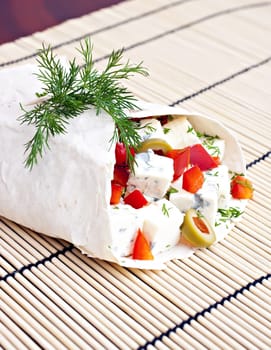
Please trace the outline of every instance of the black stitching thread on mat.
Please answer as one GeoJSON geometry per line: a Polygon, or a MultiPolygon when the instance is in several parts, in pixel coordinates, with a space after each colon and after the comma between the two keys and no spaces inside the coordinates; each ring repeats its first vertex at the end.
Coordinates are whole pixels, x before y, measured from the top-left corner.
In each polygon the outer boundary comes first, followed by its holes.
{"type": "MultiPolygon", "coordinates": [[[[85,34],[80,36],[63,42],[56,45],[51,46],[52,49],[57,49],[63,47],[63,46],[72,44],[82,40],[88,37],[89,36],[93,36],[101,33],[118,27],[149,16],[163,11],[176,6],[189,2],[193,1],[195,0],[179,0],[166,5],[162,6],[146,12],[126,19],[115,23],[85,34]]],[[[37,52],[36,52],[29,55],[13,60],[6,62],[0,64],[0,67],[3,67],[18,63],[35,57],[37,56],[37,52]]]]}
{"type": "MultiPolygon", "coordinates": [[[[128,51],[135,48],[146,44],[155,41],[168,35],[173,34],[180,31],[191,27],[198,24],[202,23],[211,19],[237,12],[254,8],[269,6],[271,5],[271,4],[270,0],[266,2],[257,3],[246,5],[240,6],[219,11],[214,13],[195,20],[188,23],[156,35],[152,37],[133,44],[124,48],[124,51],[128,51]]],[[[110,54],[107,54],[93,61],[95,62],[99,62],[105,59],[109,58],[110,54]]]]}
{"type": "Polygon", "coordinates": [[[195,92],[176,101],[172,102],[169,106],[173,107],[174,106],[181,103],[186,101],[210,90],[229,81],[252,70],[261,66],[268,63],[271,59],[271,55],[265,59],[255,64],[253,64],[225,78],[214,83],[195,92]]]}
{"type": "Polygon", "coordinates": [[[74,247],[73,245],[69,245],[69,246],[62,248],[64,249],[59,250],[56,252],[34,263],[31,263],[19,269],[7,274],[4,276],[0,278],[0,281],[6,281],[9,277],[13,277],[14,278],[16,273],[24,274],[22,273],[26,270],[30,270],[34,267],[37,267],[37,269],[40,264],[45,265],[46,262],[51,262],[53,258],[58,258],[59,255],[64,255],[66,252],[71,251],[74,247]]]}
{"type": "MultiPolygon", "coordinates": [[[[271,5],[271,1],[266,1],[264,2],[256,3],[245,5],[240,6],[219,11],[214,13],[195,20],[183,25],[177,27],[152,37],[133,44],[124,48],[123,50],[127,51],[132,49],[159,39],[166,36],[177,32],[191,27],[214,18],[244,10],[262,7],[269,6],[271,5]]],[[[101,29],[93,32],[94,33],[89,33],[81,37],[53,46],[52,48],[59,48],[63,46],[80,40],[90,35],[93,35],[101,32],[107,29],[107,27],[101,29]]],[[[0,67],[3,67],[21,62],[34,57],[38,54],[35,53],[13,60],[0,64],[0,67]]],[[[103,60],[109,58],[110,54],[107,54],[93,61],[98,62],[103,60]]],[[[128,23],[129,21],[127,18],[126,22],[128,23]]],[[[108,29],[115,28],[113,27],[108,29]]]]}
{"type": "Polygon", "coordinates": [[[190,317],[186,320],[162,333],[158,336],[156,337],[152,340],[147,342],[142,346],[139,347],[138,350],[145,350],[150,345],[154,346],[157,341],[163,341],[163,337],[169,337],[171,333],[175,333],[179,329],[184,329],[184,325],[188,325],[193,321],[197,321],[199,317],[203,316],[203,318],[206,313],[210,313],[219,306],[224,306],[225,301],[229,301],[233,298],[237,298],[239,294],[243,294],[245,290],[246,291],[250,291],[248,290],[252,287],[256,287],[258,285],[256,284],[261,284],[266,280],[270,278],[271,278],[271,274],[267,274],[254,281],[249,283],[245,286],[240,289],[235,291],[234,293],[222,298],[219,302],[216,302],[205,309],[201,311],[196,313],[195,315],[190,317]]]}
{"type": "Polygon", "coordinates": [[[255,165],[260,162],[265,160],[266,158],[271,156],[271,151],[266,152],[264,155],[263,155],[257,159],[246,165],[246,167],[247,169],[255,165]]]}

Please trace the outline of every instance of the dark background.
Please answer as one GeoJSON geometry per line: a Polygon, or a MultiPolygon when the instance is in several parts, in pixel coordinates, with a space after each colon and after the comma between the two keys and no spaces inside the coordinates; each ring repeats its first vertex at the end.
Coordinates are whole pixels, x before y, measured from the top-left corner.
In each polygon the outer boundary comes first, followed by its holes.
{"type": "Polygon", "coordinates": [[[67,19],[78,17],[93,11],[116,4],[125,0],[0,0],[0,44],[11,41],[23,36],[29,35],[37,31],[43,30],[49,27],[60,23],[67,19]]]}

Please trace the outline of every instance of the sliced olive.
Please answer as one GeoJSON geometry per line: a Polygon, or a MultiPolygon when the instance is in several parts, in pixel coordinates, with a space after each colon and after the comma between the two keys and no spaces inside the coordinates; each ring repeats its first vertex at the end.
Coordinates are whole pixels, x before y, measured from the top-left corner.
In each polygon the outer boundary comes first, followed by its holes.
{"type": "Polygon", "coordinates": [[[199,216],[196,210],[191,208],[186,212],[183,223],[181,229],[183,235],[186,241],[195,247],[203,248],[208,247],[215,242],[216,237],[214,231],[205,218],[201,216],[199,216]]]}
{"type": "Polygon", "coordinates": [[[164,155],[165,154],[170,151],[172,150],[172,148],[165,140],[158,138],[149,138],[151,139],[146,139],[146,140],[142,142],[138,150],[139,153],[144,152],[145,152],[150,149],[154,150],[155,151],[162,151],[164,155]]]}

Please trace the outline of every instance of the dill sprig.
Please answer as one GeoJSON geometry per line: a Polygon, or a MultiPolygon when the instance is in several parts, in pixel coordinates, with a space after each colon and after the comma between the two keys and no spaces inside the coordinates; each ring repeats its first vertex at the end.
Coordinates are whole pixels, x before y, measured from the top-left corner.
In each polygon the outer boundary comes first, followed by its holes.
{"type": "Polygon", "coordinates": [[[215,141],[218,140],[219,140],[219,138],[216,134],[216,136],[213,136],[197,131],[192,127],[188,127],[187,132],[187,133],[191,133],[195,135],[199,138],[202,139],[202,145],[206,147],[210,152],[212,156],[220,156],[221,151],[217,145],[215,145],[215,141]]]}
{"type": "Polygon", "coordinates": [[[167,208],[165,203],[163,203],[162,207],[162,211],[163,215],[167,216],[168,218],[169,216],[169,212],[171,208],[167,208]]]}
{"type": "Polygon", "coordinates": [[[75,60],[69,61],[68,67],[64,67],[59,60],[53,53],[50,46],[46,47],[43,45],[39,51],[37,60],[39,69],[36,77],[43,83],[42,92],[36,94],[39,99],[32,110],[27,110],[21,105],[24,114],[19,117],[21,124],[34,125],[36,130],[32,138],[25,146],[26,157],[25,166],[30,169],[37,163],[38,157],[42,157],[46,148],[50,148],[49,143],[49,138],[61,134],[65,134],[70,120],[78,116],[87,109],[94,107],[98,115],[103,110],[111,116],[115,124],[115,130],[110,142],[114,143],[119,140],[123,142],[127,151],[128,161],[131,166],[133,157],[129,147],[137,149],[141,141],[138,131],[138,125],[128,118],[125,111],[137,109],[136,99],[130,91],[120,83],[134,74],[148,75],[146,69],[142,66],[142,62],[136,65],[130,64],[129,60],[122,65],[123,50],[112,51],[104,70],[100,72],[94,67],[93,52],[93,47],[89,39],[80,43],[79,51],[84,60],[83,66],[78,65],[75,60]]]}
{"type": "Polygon", "coordinates": [[[221,215],[221,219],[219,220],[223,221],[235,219],[239,217],[239,216],[243,214],[243,212],[238,208],[230,207],[227,209],[218,209],[218,211],[221,215]]]}

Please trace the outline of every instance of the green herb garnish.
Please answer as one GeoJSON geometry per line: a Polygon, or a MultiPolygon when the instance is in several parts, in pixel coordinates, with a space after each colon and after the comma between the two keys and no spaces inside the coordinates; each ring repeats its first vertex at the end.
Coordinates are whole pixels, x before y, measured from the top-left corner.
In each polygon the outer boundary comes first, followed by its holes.
{"type": "Polygon", "coordinates": [[[188,127],[187,132],[187,133],[191,133],[195,135],[199,138],[203,139],[202,141],[202,145],[206,147],[211,153],[212,156],[219,156],[221,152],[220,151],[219,147],[215,145],[215,140],[217,140],[220,138],[217,136],[213,136],[197,131],[192,127],[188,127]]]}
{"type": "Polygon", "coordinates": [[[169,194],[178,193],[179,192],[176,188],[172,187],[170,187],[167,192],[169,194]]]}
{"type": "Polygon", "coordinates": [[[147,123],[146,125],[142,126],[138,126],[138,129],[143,129],[148,136],[157,131],[157,129],[150,124],[152,123],[147,123]]]}
{"type": "Polygon", "coordinates": [[[167,192],[165,196],[165,198],[169,199],[170,195],[176,193],[180,192],[175,188],[174,187],[170,187],[167,192]]]}
{"type": "Polygon", "coordinates": [[[238,217],[244,212],[241,212],[239,208],[230,207],[227,209],[218,209],[218,213],[222,214],[221,215],[221,217],[220,221],[225,221],[233,219],[238,217]]]}
{"type": "Polygon", "coordinates": [[[111,116],[115,123],[115,130],[110,143],[121,140],[126,147],[129,165],[132,165],[133,158],[129,147],[136,148],[140,145],[141,139],[137,131],[137,125],[127,117],[125,110],[137,109],[136,100],[130,91],[119,83],[135,74],[148,75],[141,63],[133,65],[128,61],[124,64],[120,63],[123,54],[123,50],[112,51],[104,70],[99,72],[94,68],[93,53],[93,46],[88,38],[80,46],[79,50],[84,60],[83,66],[78,65],[75,60],[70,61],[66,69],[53,53],[50,47],[43,46],[39,52],[37,62],[40,69],[36,76],[43,84],[42,92],[37,94],[38,100],[34,108],[29,111],[20,106],[24,113],[19,119],[22,124],[34,125],[36,129],[34,136],[25,146],[27,155],[25,162],[26,167],[32,169],[33,165],[37,163],[38,158],[43,156],[45,148],[49,148],[49,141],[50,137],[66,133],[70,119],[77,117],[83,112],[93,106],[98,114],[103,110],[111,116]]]}
{"type": "Polygon", "coordinates": [[[188,126],[187,133],[195,133],[195,131],[193,127],[191,126],[192,127],[188,126]]]}
{"type": "Polygon", "coordinates": [[[245,174],[243,173],[239,173],[229,170],[229,174],[231,175],[231,179],[232,181],[235,177],[240,176],[245,176],[245,174]]]}
{"type": "Polygon", "coordinates": [[[206,135],[202,133],[198,131],[197,131],[191,126],[192,127],[188,126],[187,133],[191,133],[195,135],[199,138],[200,138],[205,136],[206,135]]]}
{"type": "Polygon", "coordinates": [[[164,127],[163,130],[164,134],[165,134],[169,133],[171,129],[169,128],[164,127]]]}
{"type": "Polygon", "coordinates": [[[196,212],[198,218],[204,218],[204,216],[198,209],[196,212]]]}
{"type": "Polygon", "coordinates": [[[203,136],[204,138],[202,144],[210,151],[212,156],[219,156],[221,152],[220,151],[219,147],[215,145],[215,141],[219,139],[219,137],[217,136],[212,136],[204,134],[203,136]]]}
{"type": "Polygon", "coordinates": [[[167,209],[169,208],[167,208],[165,203],[163,203],[162,208],[162,212],[165,216],[169,217],[169,210],[172,208],[167,209]]]}
{"type": "Polygon", "coordinates": [[[219,172],[217,171],[214,172],[210,171],[206,171],[206,175],[218,177],[219,176],[219,172]]]}

